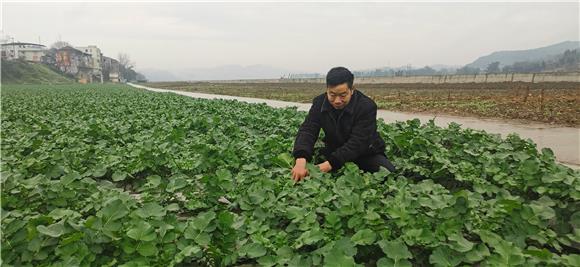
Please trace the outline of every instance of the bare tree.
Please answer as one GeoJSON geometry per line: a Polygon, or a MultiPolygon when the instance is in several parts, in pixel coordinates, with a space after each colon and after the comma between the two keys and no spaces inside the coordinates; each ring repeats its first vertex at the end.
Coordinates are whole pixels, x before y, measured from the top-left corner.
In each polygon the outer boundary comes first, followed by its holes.
{"type": "Polygon", "coordinates": [[[54,43],[51,46],[51,48],[60,49],[67,46],[71,46],[71,47],[73,46],[69,43],[65,41],[58,41],[54,43]]]}
{"type": "Polygon", "coordinates": [[[120,67],[120,71],[121,75],[125,80],[130,81],[136,81],[137,79],[137,74],[135,70],[134,71],[135,63],[130,58],[128,54],[124,53],[119,53],[118,58],[120,67]]]}
{"type": "Polygon", "coordinates": [[[135,61],[134,63],[130,58],[128,54],[124,53],[119,53],[118,57],[119,63],[122,66],[126,69],[133,69],[135,65],[135,61]]]}

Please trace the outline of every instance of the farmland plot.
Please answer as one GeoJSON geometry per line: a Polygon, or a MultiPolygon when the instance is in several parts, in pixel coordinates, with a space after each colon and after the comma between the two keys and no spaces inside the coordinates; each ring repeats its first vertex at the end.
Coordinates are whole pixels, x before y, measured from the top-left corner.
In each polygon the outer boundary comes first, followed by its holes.
{"type": "Polygon", "coordinates": [[[310,179],[295,185],[290,178],[291,150],[295,134],[306,113],[291,108],[279,109],[233,101],[193,99],[171,94],[159,94],[117,85],[28,86],[2,87],[2,197],[2,263],[7,266],[230,266],[235,265],[338,266],[373,265],[382,266],[580,266],[580,173],[557,163],[550,149],[537,150],[534,144],[515,135],[504,138],[454,125],[442,129],[431,123],[422,125],[416,120],[391,124],[379,123],[379,130],[387,144],[387,154],[398,168],[397,172],[361,173],[355,165],[349,164],[334,174],[320,173],[310,164],[310,179]]]}

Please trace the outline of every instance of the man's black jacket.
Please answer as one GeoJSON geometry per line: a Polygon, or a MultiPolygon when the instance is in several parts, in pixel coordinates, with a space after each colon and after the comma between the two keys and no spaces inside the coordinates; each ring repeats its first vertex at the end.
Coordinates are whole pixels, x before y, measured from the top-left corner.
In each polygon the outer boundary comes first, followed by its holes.
{"type": "Polygon", "coordinates": [[[334,170],[338,170],[343,166],[345,162],[350,162],[362,156],[384,153],[385,143],[377,131],[376,121],[377,107],[373,100],[357,90],[354,90],[351,100],[337,118],[335,110],[328,100],[326,94],[321,94],[313,99],[313,103],[305,120],[299,129],[297,136],[295,140],[293,154],[294,158],[306,158],[307,161],[311,161],[313,152],[314,145],[319,135],[321,127],[325,134],[324,142],[330,154],[327,159],[334,170]]]}

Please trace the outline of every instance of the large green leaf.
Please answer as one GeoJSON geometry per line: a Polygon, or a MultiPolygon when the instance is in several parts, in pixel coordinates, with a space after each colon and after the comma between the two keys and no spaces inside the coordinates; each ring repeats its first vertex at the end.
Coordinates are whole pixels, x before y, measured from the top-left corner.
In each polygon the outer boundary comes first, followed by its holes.
{"type": "Polygon", "coordinates": [[[457,251],[464,253],[469,251],[473,248],[474,244],[463,237],[464,236],[458,233],[456,233],[448,236],[449,241],[451,241],[451,245],[450,247],[457,251]]]}
{"type": "Polygon", "coordinates": [[[347,238],[340,239],[342,240],[335,241],[334,245],[330,251],[324,256],[324,266],[356,266],[356,264],[353,257],[356,253],[356,249],[353,243],[347,238]]]}
{"type": "Polygon", "coordinates": [[[310,230],[303,233],[299,238],[299,239],[303,241],[303,243],[308,245],[313,244],[319,241],[324,239],[324,234],[320,229],[316,228],[317,229],[310,230]]]}
{"type": "Polygon", "coordinates": [[[112,174],[112,180],[115,181],[120,181],[125,180],[126,176],[127,178],[127,173],[121,171],[117,171],[112,174]]]}
{"type": "Polygon", "coordinates": [[[187,186],[187,182],[185,178],[181,175],[176,175],[169,178],[169,183],[167,184],[166,191],[169,192],[174,192],[179,189],[183,188],[187,186]]]}
{"type": "Polygon", "coordinates": [[[195,229],[199,230],[203,230],[208,227],[211,221],[215,219],[216,217],[216,213],[212,211],[207,211],[209,212],[204,212],[197,215],[191,222],[192,227],[195,229]]]}
{"type": "Polygon", "coordinates": [[[368,245],[373,244],[376,238],[376,235],[372,230],[368,229],[362,229],[364,230],[360,230],[354,234],[351,238],[351,239],[355,244],[360,245],[368,245]]]}
{"type": "Polygon", "coordinates": [[[395,261],[394,260],[390,258],[385,257],[380,259],[377,262],[377,267],[410,267],[412,266],[411,262],[407,260],[395,261]]]}
{"type": "Polygon", "coordinates": [[[395,261],[398,261],[402,259],[408,259],[412,258],[412,256],[405,243],[404,243],[400,241],[391,241],[383,240],[378,242],[379,245],[383,251],[387,256],[395,261]]]}
{"type": "Polygon", "coordinates": [[[500,243],[493,247],[495,251],[502,257],[500,258],[495,258],[491,261],[497,263],[506,264],[510,266],[524,264],[525,260],[523,252],[518,247],[511,243],[505,241],[501,241],[500,243]]]}
{"type": "Polygon", "coordinates": [[[157,254],[158,252],[157,248],[156,247],[155,242],[143,242],[138,245],[137,250],[138,253],[143,256],[152,256],[157,254]]]}
{"type": "Polygon", "coordinates": [[[452,250],[445,247],[437,247],[433,252],[429,258],[429,263],[430,263],[436,266],[456,266],[460,264],[462,260],[461,256],[459,253],[455,252],[452,250]]]}
{"type": "Polygon", "coordinates": [[[166,212],[164,208],[158,204],[156,203],[151,202],[149,203],[145,203],[141,209],[137,210],[138,217],[139,216],[143,218],[154,217],[161,217],[165,216],[166,212]]]}
{"type": "Polygon", "coordinates": [[[93,172],[93,176],[97,177],[101,177],[105,175],[106,174],[108,170],[107,170],[106,166],[101,165],[97,165],[94,169],[93,172]]]}
{"type": "Polygon", "coordinates": [[[485,244],[481,243],[477,245],[476,244],[475,249],[474,249],[465,254],[465,258],[467,262],[474,263],[482,260],[486,257],[490,255],[489,249],[488,248],[485,244]]]}
{"type": "Polygon", "coordinates": [[[342,267],[357,266],[355,261],[352,256],[349,256],[343,255],[337,252],[335,252],[325,257],[324,265],[322,266],[329,267],[342,267]]]}
{"type": "Polygon", "coordinates": [[[248,245],[246,245],[245,250],[246,253],[249,258],[257,258],[265,255],[267,251],[266,252],[266,248],[262,245],[258,243],[252,243],[248,245]]]}
{"type": "Polygon", "coordinates": [[[128,236],[133,239],[141,241],[152,241],[156,239],[156,234],[153,227],[148,223],[144,221],[139,221],[136,225],[128,229],[127,236],[128,236]]]}
{"type": "Polygon", "coordinates": [[[65,233],[66,229],[63,224],[64,223],[61,222],[53,224],[46,226],[42,225],[38,225],[36,228],[40,233],[53,237],[59,237],[65,233]]]}
{"type": "Polygon", "coordinates": [[[112,221],[118,220],[122,218],[128,214],[129,212],[128,208],[125,205],[120,199],[116,199],[110,202],[101,210],[104,221],[105,219],[105,224],[112,221]]]}

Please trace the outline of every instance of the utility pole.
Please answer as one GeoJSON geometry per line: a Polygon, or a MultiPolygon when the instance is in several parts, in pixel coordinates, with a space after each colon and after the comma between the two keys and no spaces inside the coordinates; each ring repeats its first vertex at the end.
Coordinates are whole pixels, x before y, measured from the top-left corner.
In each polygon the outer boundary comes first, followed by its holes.
{"type": "Polygon", "coordinates": [[[14,37],[11,37],[12,41],[13,48],[12,52],[13,54],[12,56],[14,60],[16,57],[16,49],[14,41],[14,37]]]}

